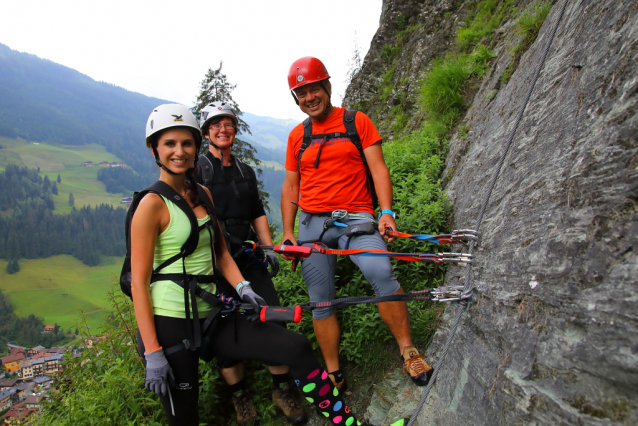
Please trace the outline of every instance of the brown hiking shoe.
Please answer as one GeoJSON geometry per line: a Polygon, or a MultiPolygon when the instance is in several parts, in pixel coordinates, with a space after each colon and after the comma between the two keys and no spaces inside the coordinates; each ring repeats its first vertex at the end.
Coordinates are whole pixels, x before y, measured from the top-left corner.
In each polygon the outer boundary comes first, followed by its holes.
{"type": "Polygon", "coordinates": [[[248,392],[242,392],[237,395],[232,395],[232,401],[235,407],[237,415],[237,421],[240,426],[246,426],[254,424],[257,416],[254,406],[253,399],[252,395],[248,392]]]}
{"type": "Polygon", "coordinates": [[[335,376],[332,374],[328,374],[329,377],[332,382],[337,389],[339,393],[339,394],[343,394],[347,389],[347,387],[348,387],[344,376],[343,381],[337,382],[335,380],[335,376]]]}
{"type": "Polygon", "coordinates": [[[275,406],[281,410],[289,423],[295,425],[305,424],[308,420],[305,410],[297,401],[292,393],[292,389],[289,384],[285,384],[279,389],[273,389],[272,394],[272,398],[275,406]]]}
{"type": "Polygon", "coordinates": [[[401,358],[403,363],[403,371],[408,374],[414,383],[418,386],[422,386],[427,385],[433,373],[433,368],[423,359],[427,356],[418,353],[418,351],[413,347],[405,347],[401,358]]]}

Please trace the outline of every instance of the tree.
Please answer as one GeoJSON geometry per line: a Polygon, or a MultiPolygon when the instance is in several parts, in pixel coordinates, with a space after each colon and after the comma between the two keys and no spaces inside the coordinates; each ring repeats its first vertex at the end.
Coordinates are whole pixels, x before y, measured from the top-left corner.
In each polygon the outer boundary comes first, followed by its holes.
{"type": "Polygon", "coordinates": [[[226,75],[222,73],[223,62],[221,60],[218,69],[209,68],[204,78],[200,83],[200,92],[196,100],[195,113],[198,118],[201,110],[206,106],[213,102],[224,102],[228,103],[238,116],[240,133],[245,132],[252,135],[248,124],[241,119],[242,112],[237,104],[233,99],[231,94],[237,85],[230,84],[227,80],[226,75]]]}
{"type": "Polygon", "coordinates": [[[58,174],[57,179],[57,183],[61,183],[61,178],[60,174],[58,174]]]}
{"type": "Polygon", "coordinates": [[[51,190],[52,194],[57,195],[58,195],[58,190],[56,182],[53,182],[52,187],[51,185],[51,190]]]}
{"type": "MultiPolygon", "coordinates": [[[[200,92],[196,100],[195,111],[195,115],[199,118],[201,110],[206,106],[214,102],[227,102],[235,112],[238,117],[239,135],[243,132],[251,134],[249,125],[241,119],[242,113],[238,105],[232,98],[232,91],[238,86],[229,83],[225,74],[222,73],[223,62],[220,61],[220,66],[216,69],[209,68],[204,78],[200,83],[200,92]]],[[[256,157],[257,151],[251,144],[236,137],[232,149],[232,154],[248,164],[254,167],[257,177],[259,194],[264,204],[265,210],[270,211],[268,204],[266,200],[270,195],[264,190],[263,182],[261,178],[262,172],[260,167],[261,161],[256,157]]],[[[199,152],[203,154],[209,149],[205,139],[199,152]]]]}
{"type": "Polygon", "coordinates": [[[348,70],[345,81],[346,85],[346,90],[356,75],[360,70],[362,66],[361,52],[357,40],[357,34],[355,30],[353,48],[352,55],[347,64],[348,70]]]}
{"type": "Polygon", "coordinates": [[[70,206],[74,206],[74,197],[72,193],[70,193],[69,196],[68,203],[70,206]]]}
{"type": "Polygon", "coordinates": [[[15,259],[10,259],[7,265],[6,270],[8,274],[15,274],[15,273],[19,272],[20,268],[18,261],[15,259]]]}

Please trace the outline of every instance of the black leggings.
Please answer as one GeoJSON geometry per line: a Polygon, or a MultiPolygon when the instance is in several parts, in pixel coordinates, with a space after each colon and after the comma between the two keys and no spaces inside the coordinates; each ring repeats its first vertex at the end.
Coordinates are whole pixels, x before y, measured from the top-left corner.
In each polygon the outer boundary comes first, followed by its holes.
{"type": "MultiPolygon", "coordinates": [[[[220,320],[214,331],[210,344],[215,356],[235,359],[256,360],[272,365],[288,365],[294,379],[303,381],[311,372],[321,368],[313,353],[308,339],[302,335],[270,323],[252,322],[248,321],[246,316],[239,314],[233,314],[220,320]]],[[[166,357],[176,378],[176,384],[170,388],[175,416],[172,415],[171,403],[168,396],[159,396],[167,417],[169,425],[198,425],[199,420],[198,409],[198,398],[199,388],[198,373],[199,351],[192,351],[184,349],[166,357]]],[[[186,320],[156,315],[154,320],[159,343],[163,348],[170,348],[186,339],[186,320]]],[[[138,333],[138,343],[141,353],[145,352],[138,333]]]]}

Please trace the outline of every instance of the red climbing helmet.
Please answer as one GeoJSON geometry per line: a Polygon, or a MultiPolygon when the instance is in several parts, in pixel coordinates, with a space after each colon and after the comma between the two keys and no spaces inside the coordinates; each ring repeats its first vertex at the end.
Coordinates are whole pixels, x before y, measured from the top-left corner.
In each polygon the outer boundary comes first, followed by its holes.
{"type": "Polygon", "coordinates": [[[325,66],[319,59],[312,57],[304,57],[295,61],[291,66],[288,75],[288,82],[290,90],[293,90],[297,88],[311,83],[329,79],[330,76],[325,66]]]}

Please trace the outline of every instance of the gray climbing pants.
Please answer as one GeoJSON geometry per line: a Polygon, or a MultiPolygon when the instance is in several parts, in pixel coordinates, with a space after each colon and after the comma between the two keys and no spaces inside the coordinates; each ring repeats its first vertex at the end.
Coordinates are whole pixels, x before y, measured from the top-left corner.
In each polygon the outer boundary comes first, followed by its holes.
{"type": "MultiPolygon", "coordinates": [[[[301,264],[303,277],[308,290],[311,302],[323,302],[335,299],[335,286],[336,256],[313,253],[310,257],[302,260],[301,264]]],[[[387,296],[395,293],[401,288],[392,270],[389,258],[357,256],[350,256],[351,260],[362,272],[377,296],[387,296]]],[[[317,239],[324,229],[324,223],[329,217],[325,215],[308,213],[302,210],[299,221],[299,239],[303,241],[317,239]]],[[[378,231],[371,235],[359,235],[351,238],[348,249],[387,250],[386,243],[378,231]]],[[[321,242],[333,249],[344,249],[348,238],[343,227],[332,226],[324,233],[321,242]]],[[[313,319],[326,319],[334,313],[334,309],[330,307],[313,309],[313,319]]],[[[347,219],[338,221],[348,225],[366,222],[366,219],[347,219]]]]}

